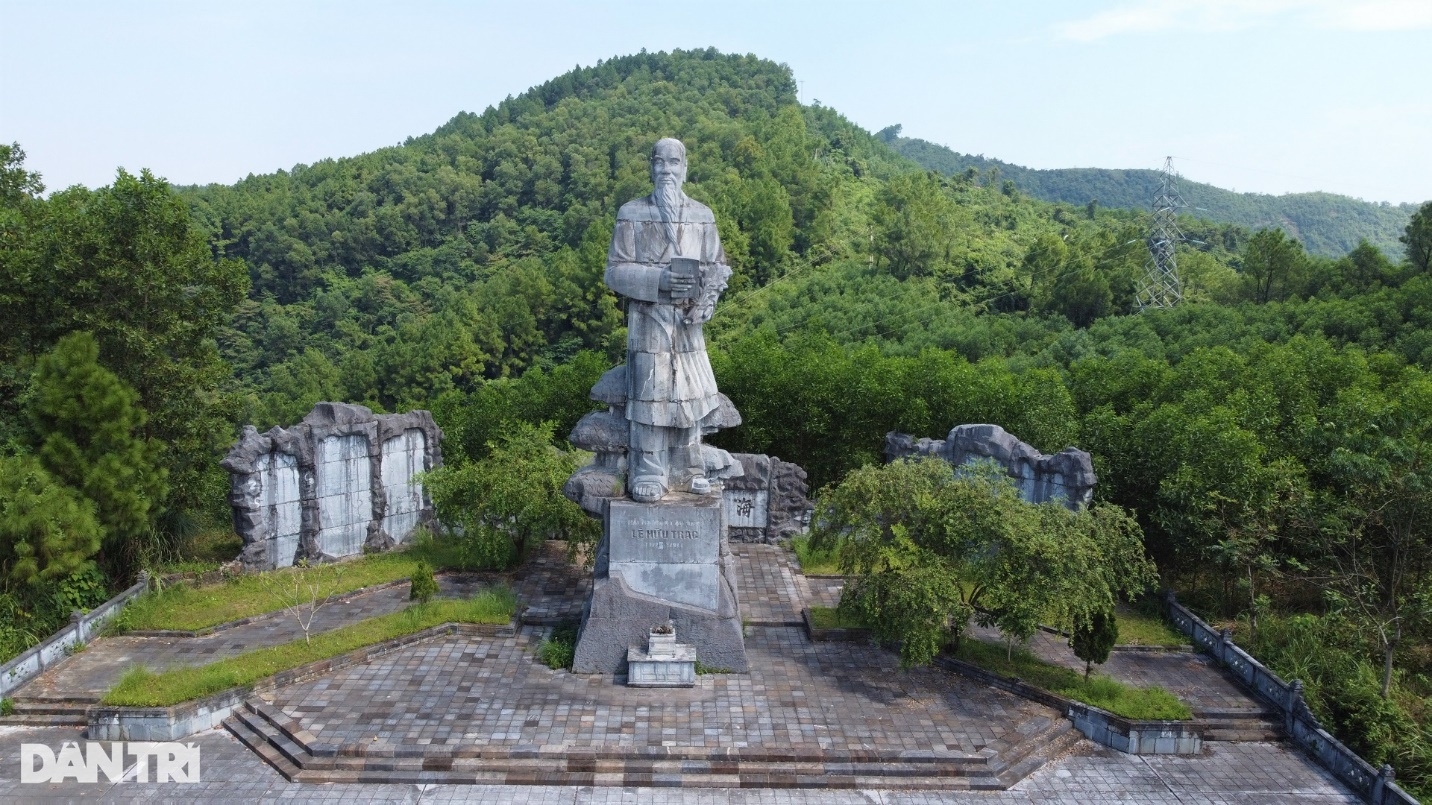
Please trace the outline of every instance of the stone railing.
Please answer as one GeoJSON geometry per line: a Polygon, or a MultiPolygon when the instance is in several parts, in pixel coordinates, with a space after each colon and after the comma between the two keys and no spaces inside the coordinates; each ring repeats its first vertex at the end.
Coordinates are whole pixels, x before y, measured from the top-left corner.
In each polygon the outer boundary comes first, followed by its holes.
{"type": "Polygon", "coordinates": [[[73,612],[69,624],[38,645],[28,650],[0,667],[0,697],[8,697],[13,691],[84,646],[96,636],[107,622],[121,611],[128,602],[145,592],[149,586],[148,572],[141,571],[138,582],[88,613],[73,612]]]}
{"type": "Polygon", "coordinates": [[[1171,591],[1165,591],[1163,599],[1166,614],[1176,629],[1190,638],[1194,646],[1216,659],[1262,699],[1277,708],[1282,715],[1284,729],[1291,740],[1372,805],[1416,805],[1417,800],[1396,785],[1392,768],[1386,765],[1377,770],[1326,731],[1307,707],[1302,694],[1303,686],[1299,681],[1285,682],[1256,659],[1231,641],[1228,630],[1216,630],[1179,603],[1171,591]]]}

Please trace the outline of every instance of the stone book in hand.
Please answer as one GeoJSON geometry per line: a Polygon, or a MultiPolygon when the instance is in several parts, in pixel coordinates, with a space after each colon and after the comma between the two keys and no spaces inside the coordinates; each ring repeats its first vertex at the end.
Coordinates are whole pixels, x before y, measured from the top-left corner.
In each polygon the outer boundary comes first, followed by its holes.
{"type": "Polygon", "coordinates": [[[673,257],[670,263],[670,268],[673,278],[678,276],[691,279],[689,289],[684,292],[679,292],[673,288],[671,295],[673,299],[693,299],[699,295],[702,284],[702,274],[699,259],[684,257],[673,257]]]}

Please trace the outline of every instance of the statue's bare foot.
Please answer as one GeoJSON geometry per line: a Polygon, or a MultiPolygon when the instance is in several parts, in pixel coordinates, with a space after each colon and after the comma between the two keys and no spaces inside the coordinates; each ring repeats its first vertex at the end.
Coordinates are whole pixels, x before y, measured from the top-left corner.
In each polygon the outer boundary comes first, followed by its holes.
{"type": "Polygon", "coordinates": [[[647,503],[658,501],[664,496],[666,490],[661,483],[653,481],[638,481],[633,483],[631,490],[631,496],[635,501],[647,503]]]}
{"type": "Polygon", "coordinates": [[[709,494],[711,490],[711,485],[709,480],[703,476],[698,476],[691,479],[689,486],[689,491],[694,494],[703,495],[709,494]]]}

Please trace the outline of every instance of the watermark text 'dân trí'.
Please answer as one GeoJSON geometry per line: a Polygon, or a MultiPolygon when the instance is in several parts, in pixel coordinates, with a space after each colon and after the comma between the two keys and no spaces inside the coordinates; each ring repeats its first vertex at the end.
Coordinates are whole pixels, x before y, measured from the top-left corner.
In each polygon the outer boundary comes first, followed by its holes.
{"type": "Polygon", "coordinates": [[[21,783],[61,783],[71,779],[79,783],[98,783],[101,772],[110,783],[133,782],[161,782],[195,783],[200,781],[200,747],[194,743],[133,741],[119,742],[64,742],[58,752],[46,744],[24,743],[20,745],[21,783]]]}

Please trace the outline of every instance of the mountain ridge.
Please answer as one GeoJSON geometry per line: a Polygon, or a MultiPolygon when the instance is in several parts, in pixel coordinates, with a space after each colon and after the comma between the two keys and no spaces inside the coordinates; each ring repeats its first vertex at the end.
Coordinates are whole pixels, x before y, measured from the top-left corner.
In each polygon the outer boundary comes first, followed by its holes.
{"type": "MultiPolygon", "coordinates": [[[[1418,205],[1410,203],[1371,202],[1322,191],[1282,194],[1241,193],[1182,178],[1179,188],[1191,208],[1188,215],[1255,229],[1277,227],[1301,241],[1310,253],[1340,258],[1364,239],[1394,259],[1401,255],[1403,245],[1397,240],[1418,205]]],[[[969,155],[922,139],[900,137],[900,125],[885,128],[876,135],[898,153],[931,170],[952,176],[972,169],[987,176],[992,168],[998,172],[996,181],[1010,180],[1020,190],[1042,200],[1085,206],[1092,200],[1101,206],[1147,210],[1162,174],[1150,169],[1075,168],[1034,169],[982,155],[969,155]]]]}

